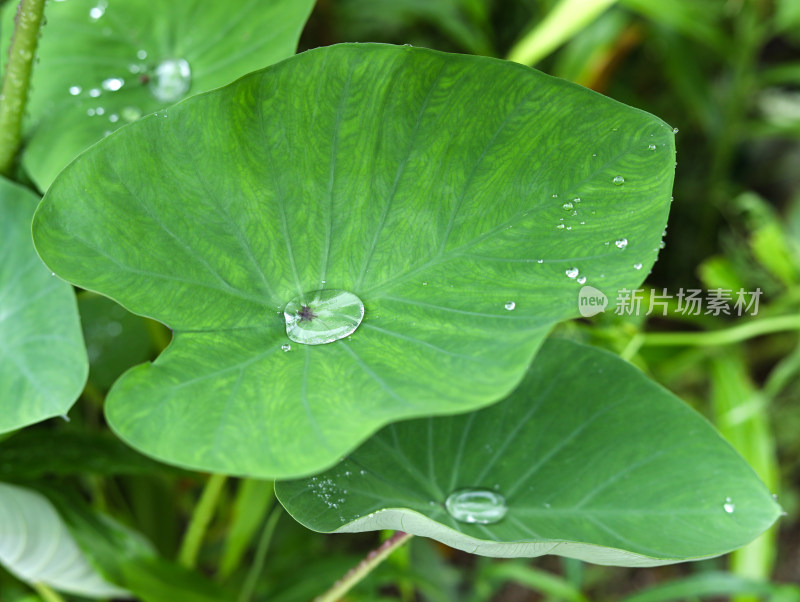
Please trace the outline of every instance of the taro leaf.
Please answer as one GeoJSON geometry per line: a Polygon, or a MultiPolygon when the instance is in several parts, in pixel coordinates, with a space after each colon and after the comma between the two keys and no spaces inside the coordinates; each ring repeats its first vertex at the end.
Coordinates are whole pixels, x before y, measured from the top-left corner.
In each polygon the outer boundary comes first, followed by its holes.
{"type": "Polygon", "coordinates": [[[723,554],[747,543],[773,524],[781,510],[754,472],[703,417],[630,365],[607,352],[555,338],[545,344],[518,389],[502,402],[471,414],[406,421],[384,428],[338,465],[312,478],[276,483],[276,496],[293,517],[312,530],[337,533],[395,529],[436,539],[450,546],[481,555],[503,557],[556,554],[602,564],[633,566],[657,565],[723,554]],[[473,488],[502,494],[508,510],[504,518],[493,524],[471,524],[455,520],[444,504],[451,493],[473,488]]]}
{"type": "Polygon", "coordinates": [[[81,551],[61,518],[47,498],[36,492],[16,486],[0,483],[0,563],[14,575],[28,583],[43,583],[61,591],[92,598],[129,597],[126,591],[107,582],[98,574],[81,551]]]}
{"type": "MultiPolygon", "coordinates": [[[[162,321],[175,330],[172,343],[156,362],[131,369],[111,388],[105,412],[111,427],[129,444],[162,460],[197,469],[267,478],[303,476],[331,465],[384,424],[403,418],[468,411],[500,400],[515,387],[552,324],[578,315],[578,290],[584,282],[610,290],[637,287],[655,260],[667,213],[674,170],[673,130],[655,117],[522,66],[497,60],[385,45],[340,45],[311,51],[134,123],[90,149],[61,174],[40,206],[34,225],[35,244],[48,265],[64,278],[114,299],[131,311],[162,321]],[[364,319],[352,335],[327,344],[306,345],[287,338],[283,309],[298,298],[309,304],[320,288],[355,293],[365,304],[364,319]],[[613,243],[626,237],[625,249],[613,243]]],[[[335,320],[361,317],[350,304],[335,320]]],[[[312,302],[304,326],[315,319],[312,302]]]]}
{"type": "MultiPolygon", "coordinates": [[[[22,159],[24,167],[41,190],[46,190],[58,172],[83,150],[118,127],[192,94],[224,85],[251,71],[294,55],[299,36],[313,5],[313,0],[175,0],[155,3],[148,0],[69,0],[47,3],[47,19],[38,52],[39,61],[34,72],[29,110],[31,136],[22,159]]],[[[16,3],[11,2],[5,9],[1,40],[10,40],[16,3]]]]}
{"type": "Polygon", "coordinates": [[[88,366],[73,289],[46,269],[37,255],[31,240],[30,225],[37,201],[35,194],[0,177],[0,433],[17,429],[67,412],[79,395],[86,380],[88,366]]]}

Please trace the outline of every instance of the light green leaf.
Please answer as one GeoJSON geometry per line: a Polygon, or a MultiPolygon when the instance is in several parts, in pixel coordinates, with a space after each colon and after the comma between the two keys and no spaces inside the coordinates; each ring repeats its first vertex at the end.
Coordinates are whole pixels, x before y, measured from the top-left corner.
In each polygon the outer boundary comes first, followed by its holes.
{"type": "MultiPolygon", "coordinates": [[[[330,466],[381,426],[401,418],[468,411],[495,402],[514,389],[551,325],[578,315],[578,291],[584,282],[610,291],[638,286],[655,260],[668,209],[674,166],[673,130],[657,118],[522,66],[497,60],[382,45],[340,45],[307,52],[212,93],[195,97],[123,129],[91,149],[64,171],[43,201],[35,220],[35,244],[49,266],[70,281],[113,298],[131,311],[163,321],[175,331],[172,343],[156,362],[131,369],[114,385],[105,409],[111,427],[132,446],[165,461],[209,471],[268,478],[302,476],[330,466]],[[307,345],[287,337],[284,308],[299,297],[297,316],[317,314],[313,293],[323,288],[353,293],[364,305],[364,318],[353,334],[327,344],[307,345]]],[[[361,315],[352,304],[338,318],[361,315]]]]}
{"type": "Polygon", "coordinates": [[[276,483],[277,497],[294,518],[313,530],[336,533],[396,529],[436,539],[450,546],[481,555],[507,557],[556,554],[602,564],[633,566],[657,565],[723,554],[750,541],[774,522],[781,510],[752,470],[700,415],[627,363],[606,352],[563,340],[550,340],[543,347],[519,388],[506,400],[476,413],[403,422],[384,428],[333,469],[310,478],[276,483]],[[448,511],[446,501],[454,492],[473,489],[504,496],[507,513],[499,522],[484,524],[463,522],[448,511]]]}
{"type": "Polygon", "coordinates": [[[29,583],[43,583],[61,591],[92,598],[129,597],[128,592],[105,581],[89,563],[51,503],[41,494],[16,486],[0,483],[0,563],[18,578],[29,583]]]}
{"type": "Polygon", "coordinates": [[[52,275],[37,256],[30,237],[30,224],[38,199],[33,193],[0,177],[0,392],[0,433],[11,431],[67,412],[79,395],[86,380],[88,366],[74,294],[71,286],[52,275]]]}
{"type": "MultiPolygon", "coordinates": [[[[47,21],[38,50],[39,61],[34,72],[29,110],[31,135],[23,156],[23,165],[41,190],[46,190],[58,172],[83,150],[112,131],[127,123],[192,94],[219,87],[251,71],[294,55],[301,30],[314,4],[313,0],[176,0],[154,4],[148,0],[70,0],[47,3],[47,21]]],[[[10,40],[16,3],[9,3],[4,13],[2,40],[10,40]]]]}

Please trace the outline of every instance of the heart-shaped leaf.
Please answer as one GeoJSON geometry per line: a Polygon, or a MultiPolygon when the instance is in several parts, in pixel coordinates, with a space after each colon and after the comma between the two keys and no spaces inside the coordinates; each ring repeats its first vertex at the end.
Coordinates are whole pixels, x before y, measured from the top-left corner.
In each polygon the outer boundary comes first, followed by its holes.
{"type": "Polygon", "coordinates": [[[781,509],[749,466],[699,414],[629,364],[606,352],[561,339],[546,342],[519,388],[504,401],[472,414],[407,421],[384,428],[338,465],[314,478],[276,483],[277,497],[294,518],[313,530],[338,533],[396,529],[436,539],[453,547],[481,555],[504,557],[556,554],[597,563],[633,566],[656,565],[723,554],[752,540],[775,521],[781,509]]]}
{"type": "Polygon", "coordinates": [[[30,234],[31,221],[38,198],[26,189],[0,178],[0,392],[0,433],[17,429],[67,412],[82,391],[88,372],[88,365],[73,288],[53,275],[42,263],[35,251],[30,234]]]}
{"type": "Polygon", "coordinates": [[[0,564],[23,581],[30,583],[44,583],[58,590],[90,598],[130,597],[127,591],[105,581],[89,563],[51,503],[39,493],[8,484],[0,483],[0,564]]]}
{"type": "MultiPolygon", "coordinates": [[[[313,5],[313,0],[172,0],[155,4],[148,0],[71,0],[48,3],[47,22],[40,42],[29,107],[31,135],[23,156],[23,165],[41,190],[46,190],[58,172],[83,150],[115,129],[192,94],[221,86],[249,72],[294,55],[300,33],[313,5]]],[[[17,2],[8,2],[3,19],[2,40],[9,40],[17,2]]]]}
{"type": "Polygon", "coordinates": [[[129,370],[111,389],[106,408],[109,424],[128,443],[163,460],[203,470],[264,477],[297,477],[328,467],[381,426],[401,418],[468,411],[501,399],[515,387],[552,324],[578,315],[578,285],[589,282],[608,290],[636,287],[655,260],[668,209],[674,166],[673,130],[654,117],[520,65],[408,47],[341,45],[311,51],[139,121],[96,145],[65,170],[47,194],[35,218],[35,244],[49,266],[68,280],[113,298],[132,311],[158,319],[175,329],[173,342],[156,362],[129,370]],[[303,336],[323,340],[314,321],[323,317],[333,343],[303,344],[303,336]],[[320,289],[338,291],[322,307],[320,289]],[[364,318],[350,336],[344,325],[359,321],[363,303],[364,318]]]}

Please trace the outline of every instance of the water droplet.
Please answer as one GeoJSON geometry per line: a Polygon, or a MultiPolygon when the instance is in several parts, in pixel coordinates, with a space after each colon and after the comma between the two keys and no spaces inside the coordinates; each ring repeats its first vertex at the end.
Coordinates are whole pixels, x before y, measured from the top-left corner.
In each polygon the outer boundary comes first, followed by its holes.
{"type": "Polygon", "coordinates": [[[113,77],[104,80],[101,84],[102,88],[109,91],[117,91],[123,87],[125,81],[121,78],[113,77]]]}
{"type": "Polygon", "coordinates": [[[659,249],[664,249],[666,246],[666,242],[663,240],[661,240],[659,244],[659,249]]]}
{"type": "Polygon", "coordinates": [[[422,286],[427,286],[428,283],[426,282],[422,282],[422,286]]]}
{"type": "Polygon", "coordinates": [[[90,116],[94,116],[96,112],[94,108],[90,108],[88,109],[87,110],[87,115],[90,116]]]}
{"type": "Polygon", "coordinates": [[[674,129],[673,127],[673,133],[676,134],[680,131],[679,130],[676,126],[674,129]]]}
{"type": "Polygon", "coordinates": [[[581,202],[581,198],[579,197],[575,197],[573,200],[574,203],[579,203],[581,202]]]}
{"type": "Polygon", "coordinates": [[[146,50],[142,49],[141,49],[137,51],[137,58],[140,60],[144,60],[147,58],[148,54],[146,50]]]}
{"type": "Polygon", "coordinates": [[[637,270],[641,270],[643,266],[641,263],[635,263],[633,267],[637,270]]]}
{"type": "Polygon", "coordinates": [[[735,509],[735,505],[732,501],[730,497],[728,497],[723,505],[724,511],[730,514],[733,513],[735,509]]]}
{"type": "Polygon", "coordinates": [[[102,1],[89,10],[89,15],[91,20],[96,21],[100,19],[104,14],[107,7],[107,2],[102,1]]]}
{"type": "Polygon", "coordinates": [[[566,270],[565,272],[567,276],[568,277],[572,279],[576,278],[577,277],[579,273],[579,269],[577,267],[573,267],[566,270]]]}
{"type": "Polygon", "coordinates": [[[294,298],[285,306],[284,313],[287,335],[292,341],[303,344],[316,345],[330,343],[351,335],[359,326],[364,316],[364,306],[361,300],[355,295],[346,291],[333,289],[326,289],[307,293],[294,298]]]}
{"type": "Polygon", "coordinates": [[[619,175],[613,178],[613,183],[618,186],[621,186],[625,181],[623,176],[619,175]]]}
{"type": "Polygon", "coordinates": [[[105,109],[102,107],[98,107],[96,110],[96,114],[98,115],[102,115],[105,113],[105,109]]]}
{"type": "Polygon", "coordinates": [[[191,85],[191,71],[189,63],[184,59],[167,59],[158,64],[149,82],[150,91],[155,98],[162,102],[172,103],[183,97],[188,91],[191,85]]]}
{"type": "Polygon", "coordinates": [[[515,309],[516,305],[514,301],[510,301],[504,304],[505,309],[511,311],[515,309]]]}
{"type": "Polygon", "coordinates": [[[89,96],[95,98],[99,97],[101,93],[101,90],[97,88],[94,88],[89,90],[89,96]]]}
{"type": "Polygon", "coordinates": [[[291,349],[291,345],[289,344],[285,344],[281,346],[282,351],[287,352],[289,352],[291,349]]]}
{"type": "Polygon", "coordinates": [[[109,121],[113,123],[116,123],[119,119],[119,115],[115,114],[111,114],[110,116],[109,114],[109,121]]]}
{"type": "Polygon", "coordinates": [[[563,209],[568,210],[572,210],[573,208],[573,203],[569,202],[565,202],[562,206],[563,209]]]}
{"type": "Polygon", "coordinates": [[[538,259],[537,262],[539,264],[541,264],[545,261],[542,259],[538,259]]]}
{"type": "Polygon", "coordinates": [[[471,488],[457,491],[450,494],[445,501],[445,506],[449,514],[456,520],[460,522],[478,524],[493,524],[502,520],[508,511],[505,499],[500,493],[487,489],[475,489],[471,488]]]}
{"type": "Polygon", "coordinates": [[[74,85],[69,88],[69,94],[73,96],[77,96],[82,90],[80,86],[78,86],[74,85]]]}
{"type": "Polygon", "coordinates": [[[623,249],[628,245],[628,241],[625,237],[621,239],[615,241],[616,248],[623,249]]]}
{"type": "Polygon", "coordinates": [[[656,149],[656,145],[652,143],[648,145],[648,149],[652,151],[655,151],[656,149]]]}
{"type": "Polygon", "coordinates": [[[562,223],[561,223],[556,226],[557,229],[564,229],[565,227],[566,226],[562,223]]]}
{"type": "Polygon", "coordinates": [[[586,283],[587,278],[584,276],[582,276],[577,278],[577,283],[582,285],[586,283]]]}
{"type": "Polygon", "coordinates": [[[553,193],[552,198],[558,198],[558,194],[554,194],[553,193]]]}
{"type": "Polygon", "coordinates": [[[142,115],[142,111],[137,107],[126,107],[121,110],[120,114],[123,120],[127,122],[133,122],[139,119],[142,115]]]}

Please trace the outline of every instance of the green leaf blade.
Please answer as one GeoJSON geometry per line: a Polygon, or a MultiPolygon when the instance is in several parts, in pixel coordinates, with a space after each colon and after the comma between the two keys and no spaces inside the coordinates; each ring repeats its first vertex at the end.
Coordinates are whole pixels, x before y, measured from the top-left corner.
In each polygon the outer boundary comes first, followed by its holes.
{"type": "Polygon", "coordinates": [[[337,466],[309,479],[277,482],[276,493],[283,506],[303,525],[322,532],[357,532],[392,528],[433,538],[459,549],[488,556],[509,557],[557,554],[597,563],[642,566],[664,564],[722,554],[748,542],[773,523],[781,510],[752,470],[703,418],[632,367],[610,354],[565,341],[548,340],[519,388],[506,400],[473,414],[402,422],[383,429],[337,466]],[[455,520],[444,507],[448,494],[469,488],[491,490],[504,496],[509,513],[496,524],[471,524],[455,520]]]}
{"type": "Polygon", "coordinates": [[[34,237],[40,253],[55,271],[80,286],[110,296],[128,309],[166,323],[177,332],[170,350],[151,366],[130,371],[110,393],[107,411],[113,429],[144,452],[189,467],[264,478],[306,475],[329,465],[382,425],[401,418],[465,411],[490,404],[513,389],[553,323],[577,316],[577,293],[584,281],[610,290],[637,286],[655,259],[668,208],[674,165],[673,130],[658,119],[524,67],[500,61],[383,45],[341,45],[308,52],[145,118],[97,145],[58,177],[37,214],[34,237]],[[351,336],[310,349],[289,343],[282,313],[289,301],[322,288],[354,293],[366,305],[363,322],[351,336]],[[221,369],[225,382],[200,381],[221,369]],[[613,242],[622,235],[631,242],[623,252],[613,242]],[[580,197],[570,212],[561,207],[566,200],[580,197]],[[627,178],[623,187],[611,183],[619,172],[627,178]],[[166,394],[152,394],[156,380],[166,394]]]}

